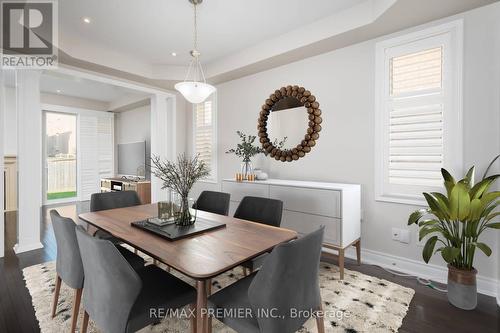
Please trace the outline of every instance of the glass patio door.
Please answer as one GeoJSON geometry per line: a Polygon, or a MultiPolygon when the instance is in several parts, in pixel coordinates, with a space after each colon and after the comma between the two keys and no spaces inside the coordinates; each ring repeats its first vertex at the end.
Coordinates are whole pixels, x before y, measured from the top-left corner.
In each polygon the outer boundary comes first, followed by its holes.
{"type": "Polygon", "coordinates": [[[44,167],[44,201],[48,203],[69,201],[73,201],[77,199],[77,144],[76,140],[77,136],[77,115],[64,113],[44,111],[43,128],[44,126],[43,139],[44,159],[43,163],[44,167]]]}

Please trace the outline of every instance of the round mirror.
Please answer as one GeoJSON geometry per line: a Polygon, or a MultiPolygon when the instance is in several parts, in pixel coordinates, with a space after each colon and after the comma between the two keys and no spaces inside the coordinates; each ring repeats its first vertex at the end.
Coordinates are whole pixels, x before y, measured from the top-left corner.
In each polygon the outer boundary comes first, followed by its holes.
{"type": "Polygon", "coordinates": [[[315,146],[318,139],[322,121],[321,115],[321,111],[314,95],[304,88],[296,86],[283,87],[271,94],[262,107],[258,123],[259,137],[263,148],[265,149],[266,153],[277,160],[291,162],[305,156],[315,146]]]}

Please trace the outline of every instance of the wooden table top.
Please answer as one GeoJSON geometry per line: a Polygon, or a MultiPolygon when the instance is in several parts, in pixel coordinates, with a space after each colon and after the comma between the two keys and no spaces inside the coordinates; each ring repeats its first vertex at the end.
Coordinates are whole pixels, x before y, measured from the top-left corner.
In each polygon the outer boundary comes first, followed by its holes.
{"type": "Polygon", "coordinates": [[[202,211],[198,211],[198,217],[203,219],[219,221],[225,223],[227,227],[174,241],[170,241],[146,231],[131,226],[131,222],[138,221],[157,216],[157,204],[150,204],[124,208],[86,213],[79,215],[82,220],[98,228],[106,231],[128,244],[161,261],[182,273],[195,279],[206,279],[214,277],[248,260],[271,250],[277,245],[297,238],[297,233],[291,230],[269,226],[252,222],[202,211]]]}

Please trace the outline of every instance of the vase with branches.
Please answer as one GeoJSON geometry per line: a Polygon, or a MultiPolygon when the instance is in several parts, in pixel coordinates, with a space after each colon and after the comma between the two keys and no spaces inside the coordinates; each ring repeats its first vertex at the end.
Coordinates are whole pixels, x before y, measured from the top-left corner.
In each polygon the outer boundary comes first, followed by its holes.
{"type": "Polygon", "coordinates": [[[210,170],[204,161],[199,159],[198,154],[191,158],[184,154],[180,154],[175,161],[162,161],[158,155],[151,158],[152,164],[152,173],[157,177],[163,181],[162,189],[169,189],[178,194],[180,198],[180,211],[179,215],[176,219],[176,224],[181,225],[190,225],[195,222],[190,213],[188,195],[194,184],[199,180],[209,176],[210,170]]]}
{"type": "MultiPolygon", "coordinates": [[[[253,174],[253,167],[251,162],[251,158],[256,155],[263,153],[267,155],[267,153],[261,146],[253,145],[257,137],[254,135],[248,135],[240,131],[236,131],[236,133],[239,137],[241,141],[235,148],[230,149],[225,153],[230,154],[234,154],[242,159],[241,172],[245,180],[249,174],[253,174]]],[[[279,143],[277,139],[275,139],[274,145],[279,148],[283,147],[288,137],[284,137],[279,143]]]]}
{"type": "Polygon", "coordinates": [[[463,309],[474,309],[477,301],[476,278],[476,271],[473,264],[477,248],[487,256],[491,256],[492,250],[488,245],[480,240],[480,236],[488,229],[500,229],[500,223],[496,220],[500,213],[495,211],[500,204],[500,191],[489,191],[490,188],[500,176],[499,174],[488,176],[489,169],[500,156],[499,154],[488,166],[480,182],[475,183],[475,167],[471,167],[463,179],[456,181],[447,170],[441,169],[446,195],[438,192],[423,193],[428,207],[414,212],[409,216],[408,225],[416,224],[419,228],[419,240],[427,238],[422,254],[424,260],[427,264],[434,253],[440,253],[449,268],[448,281],[448,299],[454,305],[463,309]]]}

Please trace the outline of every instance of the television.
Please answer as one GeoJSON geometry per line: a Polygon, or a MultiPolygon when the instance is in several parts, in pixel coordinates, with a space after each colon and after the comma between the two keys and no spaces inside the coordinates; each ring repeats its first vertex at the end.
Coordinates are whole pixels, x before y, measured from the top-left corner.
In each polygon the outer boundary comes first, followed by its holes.
{"type": "Polygon", "coordinates": [[[122,176],[131,176],[144,178],[146,175],[146,144],[145,140],[140,142],[129,143],[123,144],[118,144],[117,154],[118,162],[118,174],[122,176]]]}

